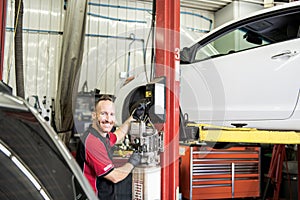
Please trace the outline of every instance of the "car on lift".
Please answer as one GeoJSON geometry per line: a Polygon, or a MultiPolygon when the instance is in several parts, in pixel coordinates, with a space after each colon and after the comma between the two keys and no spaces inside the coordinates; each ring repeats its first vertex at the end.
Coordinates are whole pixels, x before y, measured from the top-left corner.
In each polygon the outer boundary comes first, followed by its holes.
{"type": "MultiPolygon", "coordinates": [[[[181,49],[180,80],[180,108],[185,119],[194,122],[226,126],[251,127],[262,129],[291,130],[300,130],[300,66],[300,2],[293,2],[259,11],[240,19],[229,22],[215,29],[190,46],[181,49]]],[[[143,73],[120,89],[116,98],[117,109],[121,112],[117,119],[122,122],[128,115],[128,104],[142,96],[141,88],[146,83],[143,73]]]]}
{"type": "Polygon", "coordinates": [[[1,163],[0,168],[0,183],[1,187],[0,192],[0,199],[59,199],[63,200],[68,199],[97,199],[94,192],[89,183],[83,175],[79,167],[67,148],[59,138],[52,128],[37,111],[21,98],[9,94],[9,90],[3,89],[3,85],[1,81],[0,98],[0,159],[1,163]]]}

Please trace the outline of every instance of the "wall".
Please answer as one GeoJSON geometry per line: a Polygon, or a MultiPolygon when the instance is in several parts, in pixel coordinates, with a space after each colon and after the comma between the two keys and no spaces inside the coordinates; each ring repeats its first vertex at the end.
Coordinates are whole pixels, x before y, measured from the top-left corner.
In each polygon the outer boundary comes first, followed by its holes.
{"type": "MultiPolygon", "coordinates": [[[[146,59],[146,66],[149,71],[150,65],[151,36],[147,41],[150,29],[151,15],[152,4],[135,1],[117,0],[90,0],[88,7],[88,14],[82,67],[80,79],[79,91],[86,81],[88,91],[98,88],[104,93],[117,95],[118,88],[122,86],[128,76],[135,76],[144,70],[144,55],[146,59]]],[[[64,9],[64,1],[34,0],[24,0],[23,38],[25,83],[25,96],[37,95],[40,99],[46,96],[48,100],[55,97],[56,91],[57,73],[60,57],[65,10],[64,9]]],[[[214,14],[209,12],[181,8],[181,46],[190,44],[210,30],[213,26],[213,18],[214,14]]],[[[5,48],[4,73],[3,80],[13,87],[15,87],[14,62],[14,42],[13,37],[14,1],[8,1],[8,7],[6,33],[5,48]]]]}
{"type": "Polygon", "coordinates": [[[243,17],[247,16],[247,15],[265,8],[263,6],[263,2],[261,3],[252,3],[240,1],[234,1],[228,5],[215,13],[215,27],[217,27],[231,20],[234,20],[243,17]]]}
{"type": "MultiPolygon", "coordinates": [[[[24,0],[23,33],[23,55],[24,65],[25,87],[25,92],[26,96],[35,95],[39,95],[40,97],[47,96],[52,96],[55,94],[55,90],[57,78],[57,72],[60,56],[61,41],[62,37],[61,33],[63,24],[63,15],[64,15],[62,3],[61,1],[47,1],[49,0],[32,1],[24,0]]],[[[14,38],[13,40],[14,32],[14,1],[7,1],[8,5],[5,46],[4,68],[3,81],[7,83],[14,88],[15,84],[14,50],[14,38]]]]}

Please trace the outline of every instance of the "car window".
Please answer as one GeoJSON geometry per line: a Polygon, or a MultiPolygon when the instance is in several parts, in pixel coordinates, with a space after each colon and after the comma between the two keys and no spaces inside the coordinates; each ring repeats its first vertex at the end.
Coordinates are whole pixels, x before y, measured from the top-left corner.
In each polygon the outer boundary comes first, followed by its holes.
{"type": "Polygon", "coordinates": [[[79,189],[74,187],[73,174],[49,136],[31,112],[12,109],[0,108],[0,160],[1,158],[0,173],[1,178],[0,181],[0,199],[75,199],[74,194],[75,189],[79,189]]]}
{"type": "Polygon", "coordinates": [[[262,46],[293,39],[300,37],[300,27],[299,29],[300,21],[300,16],[299,12],[296,12],[287,14],[278,15],[260,20],[240,26],[215,39],[203,46],[202,46],[196,50],[195,61],[199,61],[207,59],[226,55],[262,46]]]}

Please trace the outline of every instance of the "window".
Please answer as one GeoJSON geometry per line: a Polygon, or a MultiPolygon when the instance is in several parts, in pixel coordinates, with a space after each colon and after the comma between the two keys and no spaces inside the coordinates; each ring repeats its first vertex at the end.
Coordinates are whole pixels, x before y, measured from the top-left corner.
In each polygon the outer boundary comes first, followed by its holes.
{"type": "Polygon", "coordinates": [[[290,13],[268,18],[264,18],[257,21],[246,24],[238,27],[220,36],[216,36],[215,39],[203,46],[200,46],[196,51],[195,57],[195,61],[199,61],[226,55],[250,49],[262,46],[297,38],[300,37],[300,12],[290,13]]]}

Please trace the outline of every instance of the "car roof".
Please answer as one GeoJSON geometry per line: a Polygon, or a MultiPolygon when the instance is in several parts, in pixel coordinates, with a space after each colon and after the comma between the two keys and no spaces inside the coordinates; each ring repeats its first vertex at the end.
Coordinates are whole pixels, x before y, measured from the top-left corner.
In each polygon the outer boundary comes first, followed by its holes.
{"type": "Polygon", "coordinates": [[[11,95],[6,93],[0,92],[0,107],[4,108],[19,109],[17,110],[29,111],[28,107],[24,104],[23,100],[18,97],[11,95]]]}

